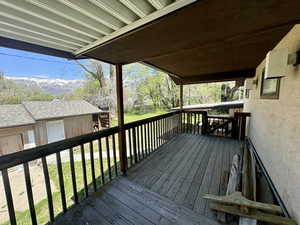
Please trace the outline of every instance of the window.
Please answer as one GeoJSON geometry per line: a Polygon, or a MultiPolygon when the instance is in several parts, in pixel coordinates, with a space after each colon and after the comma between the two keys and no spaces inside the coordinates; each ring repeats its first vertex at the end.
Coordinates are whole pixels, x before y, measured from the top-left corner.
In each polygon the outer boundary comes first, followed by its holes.
{"type": "Polygon", "coordinates": [[[260,94],[262,99],[279,99],[280,82],[280,78],[269,79],[265,79],[265,69],[263,69],[261,80],[261,90],[260,94]]]}
{"type": "Polygon", "coordinates": [[[50,143],[65,139],[64,123],[63,120],[57,120],[55,121],[49,121],[46,123],[47,131],[48,143],[50,143]]]}

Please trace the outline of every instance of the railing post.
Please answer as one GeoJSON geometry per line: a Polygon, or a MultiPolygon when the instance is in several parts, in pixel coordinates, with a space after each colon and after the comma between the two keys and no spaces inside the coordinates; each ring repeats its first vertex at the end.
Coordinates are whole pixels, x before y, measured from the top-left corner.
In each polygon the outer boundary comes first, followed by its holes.
{"type": "Polygon", "coordinates": [[[126,175],[126,139],[124,125],[124,107],[123,96],[122,69],[122,65],[120,64],[116,64],[116,82],[117,102],[118,121],[119,131],[118,135],[119,143],[119,150],[120,164],[121,170],[124,175],[126,175]]]}
{"type": "Polygon", "coordinates": [[[181,82],[180,87],[180,100],[179,98],[180,102],[179,100],[180,112],[179,120],[180,128],[180,132],[183,133],[183,118],[182,120],[183,114],[183,85],[181,82]]]}
{"type": "Polygon", "coordinates": [[[203,134],[207,134],[208,122],[207,111],[202,111],[201,113],[202,119],[202,123],[201,132],[202,136],[203,134]]]}
{"type": "Polygon", "coordinates": [[[235,112],[234,114],[233,133],[233,138],[239,139],[240,140],[244,140],[246,136],[246,123],[247,117],[250,117],[251,115],[251,113],[245,112],[235,112]]]}

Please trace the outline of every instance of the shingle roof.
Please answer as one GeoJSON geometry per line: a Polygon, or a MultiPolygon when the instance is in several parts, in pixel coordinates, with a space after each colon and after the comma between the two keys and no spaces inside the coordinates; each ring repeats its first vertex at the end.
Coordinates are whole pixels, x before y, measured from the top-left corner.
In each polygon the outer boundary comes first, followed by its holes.
{"type": "Polygon", "coordinates": [[[26,110],[23,105],[19,104],[17,105],[0,105],[0,128],[4,128],[18,126],[34,124],[36,122],[26,110]]]}
{"type": "Polygon", "coordinates": [[[32,101],[24,102],[22,103],[27,110],[27,111],[31,113],[32,117],[36,120],[59,118],[73,116],[93,114],[101,112],[98,108],[83,100],[77,100],[67,101],[59,100],[56,100],[52,101],[32,101]]]}

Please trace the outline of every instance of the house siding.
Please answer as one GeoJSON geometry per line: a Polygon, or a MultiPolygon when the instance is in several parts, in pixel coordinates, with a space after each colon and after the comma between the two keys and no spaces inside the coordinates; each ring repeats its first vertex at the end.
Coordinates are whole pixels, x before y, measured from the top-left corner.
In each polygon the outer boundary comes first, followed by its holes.
{"type": "MultiPolygon", "coordinates": [[[[258,83],[250,93],[249,99],[245,99],[244,111],[251,112],[251,119],[248,128],[248,135],[254,144],[257,151],[269,173],[276,187],[290,214],[294,218],[300,223],[300,196],[299,192],[300,188],[300,113],[300,64],[296,67],[289,65],[287,70],[286,77],[281,79],[279,100],[260,99],[261,79],[262,72],[265,65],[265,60],[256,68],[256,76],[258,83]]],[[[289,49],[289,53],[293,53],[300,50],[300,25],[296,25],[278,44],[275,48],[281,48],[285,47],[289,49]]]]}
{"type": "Polygon", "coordinates": [[[33,126],[29,125],[31,126],[23,126],[7,128],[1,128],[0,131],[0,155],[8,154],[11,153],[23,150],[24,144],[28,143],[28,139],[26,137],[26,132],[33,129],[33,126]]]}
{"type": "Polygon", "coordinates": [[[70,138],[76,136],[82,135],[84,134],[93,132],[93,124],[92,115],[87,115],[85,116],[80,116],[65,118],[64,120],[65,134],[66,138],[70,138]]]}

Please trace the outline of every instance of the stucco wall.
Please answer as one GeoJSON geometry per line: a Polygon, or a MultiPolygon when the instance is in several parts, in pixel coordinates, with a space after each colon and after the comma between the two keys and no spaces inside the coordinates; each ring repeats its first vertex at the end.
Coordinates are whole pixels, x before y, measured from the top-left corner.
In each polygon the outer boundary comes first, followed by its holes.
{"type": "MultiPolygon", "coordinates": [[[[265,66],[264,60],[256,69],[256,78],[258,78],[258,84],[250,93],[249,99],[246,101],[244,110],[251,113],[251,119],[248,128],[248,133],[271,177],[276,187],[291,215],[300,223],[300,65],[296,66],[288,66],[287,76],[281,79],[280,92],[280,96],[278,100],[260,99],[261,77],[262,71],[265,66]]],[[[285,36],[275,48],[288,47],[290,54],[300,49],[300,25],[297,25],[285,36]]]]}

